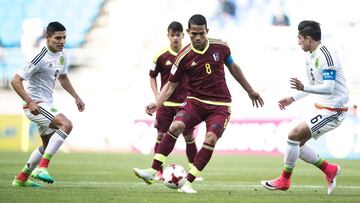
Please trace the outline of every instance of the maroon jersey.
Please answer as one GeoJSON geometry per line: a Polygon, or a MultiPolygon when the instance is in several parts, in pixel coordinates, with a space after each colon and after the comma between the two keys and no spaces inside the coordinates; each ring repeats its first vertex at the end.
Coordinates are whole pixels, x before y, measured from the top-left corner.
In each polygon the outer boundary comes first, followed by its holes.
{"type": "Polygon", "coordinates": [[[207,47],[202,51],[197,50],[190,44],[183,48],[176,57],[169,81],[174,82],[180,82],[184,76],[188,76],[189,81],[188,84],[189,96],[199,98],[197,99],[218,102],[231,102],[231,96],[227,86],[225,78],[224,65],[225,60],[231,55],[230,49],[225,42],[213,39],[209,39],[207,47]]]}
{"type": "MultiPolygon", "coordinates": [[[[167,82],[169,78],[171,69],[177,53],[168,48],[160,52],[160,54],[155,57],[153,62],[155,66],[151,69],[149,74],[151,78],[156,78],[159,73],[160,73],[161,79],[161,90],[163,87],[167,82]]],[[[170,97],[167,101],[178,103],[182,103],[186,98],[188,94],[187,82],[187,78],[186,77],[182,80],[180,80],[179,84],[170,97]]]]}

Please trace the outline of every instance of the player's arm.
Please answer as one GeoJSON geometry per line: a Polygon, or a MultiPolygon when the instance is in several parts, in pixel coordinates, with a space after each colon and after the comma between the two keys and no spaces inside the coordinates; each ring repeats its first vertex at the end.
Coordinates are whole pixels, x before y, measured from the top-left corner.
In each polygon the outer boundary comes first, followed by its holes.
{"type": "Polygon", "coordinates": [[[314,85],[310,84],[306,85],[303,85],[301,81],[296,78],[291,78],[290,82],[291,84],[291,88],[301,91],[309,93],[320,94],[332,94],[334,90],[336,74],[336,70],[328,69],[326,69],[322,71],[323,79],[323,83],[318,85],[314,85]]]}
{"type": "Polygon", "coordinates": [[[72,95],[75,100],[75,102],[77,106],[79,111],[82,112],[84,110],[85,106],[84,102],[81,99],[76,92],[71,83],[69,79],[67,74],[61,74],[58,79],[62,87],[71,95],[72,95]]]}
{"type": "Polygon", "coordinates": [[[245,90],[248,94],[250,98],[252,101],[253,106],[259,107],[259,105],[263,107],[264,103],[260,95],[255,91],[253,89],[249,82],[247,80],[245,76],[240,68],[237,64],[233,62],[233,60],[231,56],[230,56],[226,59],[225,63],[229,70],[232,75],[236,80],[245,90]]]}
{"type": "Polygon", "coordinates": [[[158,89],[157,82],[156,78],[154,78],[150,76],[150,85],[152,90],[155,97],[156,98],[157,98],[159,94],[158,89]]]}
{"type": "Polygon", "coordinates": [[[26,92],[22,82],[23,82],[24,79],[18,74],[15,74],[11,81],[11,84],[16,93],[25,101],[28,106],[31,113],[35,115],[37,115],[40,113],[40,109],[38,105],[32,100],[26,92]]]}
{"type": "Polygon", "coordinates": [[[146,107],[146,113],[150,115],[156,111],[159,106],[160,106],[171,96],[178,85],[180,83],[176,82],[172,82],[168,81],[163,87],[160,92],[156,100],[156,102],[151,104],[146,107]]]}

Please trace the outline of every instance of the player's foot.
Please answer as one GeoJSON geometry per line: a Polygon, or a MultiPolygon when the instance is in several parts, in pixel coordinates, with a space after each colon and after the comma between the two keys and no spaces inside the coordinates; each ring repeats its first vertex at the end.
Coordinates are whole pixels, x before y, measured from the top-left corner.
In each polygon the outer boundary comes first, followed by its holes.
{"type": "Polygon", "coordinates": [[[285,191],[289,189],[290,185],[290,181],[291,180],[280,177],[272,180],[262,181],[261,182],[261,183],[266,189],[271,190],[280,190],[285,191]]]}
{"type": "Polygon", "coordinates": [[[36,179],[42,180],[42,181],[47,183],[52,184],[54,181],[53,177],[50,176],[47,170],[47,168],[39,167],[37,167],[31,174],[32,177],[36,179]]]}
{"type": "Polygon", "coordinates": [[[154,180],[159,181],[163,181],[164,180],[162,176],[162,172],[161,171],[157,171],[156,176],[155,174],[154,180]]]}
{"type": "Polygon", "coordinates": [[[151,168],[145,169],[134,168],[133,170],[136,176],[142,179],[148,184],[152,184],[155,178],[157,172],[156,170],[151,168]]]}
{"type": "Polygon", "coordinates": [[[22,181],[19,180],[15,178],[12,183],[12,186],[17,187],[31,187],[38,188],[42,187],[41,185],[35,182],[30,180],[22,181]]]}
{"type": "Polygon", "coordinates": [[[194,181],[200,181],[198,182],[204,181],[204,178],[201,176],[197,176],[194,181]]]}
{"type": "Polygon", "coordinates": [[[334,164],[327,167],[332,167],[329,174],[326,174],[325,178],[328,183],[328,195],[332,194],[334,191],[336,187],[336,179],[339,174],[340,176],[341,169],[339,165],[334,164]]]}
{"type": "Polygon", "coordinates": [[[178,190],[179,192],[190,193],[197,193],[197,191],[192,188],[192,183],[191,183],[188,181],[186,181],[184,185],[180,188],[178,190]]]}

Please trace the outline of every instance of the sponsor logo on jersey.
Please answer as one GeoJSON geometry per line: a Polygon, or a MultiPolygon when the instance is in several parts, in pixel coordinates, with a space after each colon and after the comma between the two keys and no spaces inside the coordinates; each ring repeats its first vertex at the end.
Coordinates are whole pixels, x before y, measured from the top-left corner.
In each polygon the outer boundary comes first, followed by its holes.
{"type": "Polygon", "coordinates": [[[213,57],[215,61],[219,61],[219,53],[215,53],[214,52],[213,57]]]}

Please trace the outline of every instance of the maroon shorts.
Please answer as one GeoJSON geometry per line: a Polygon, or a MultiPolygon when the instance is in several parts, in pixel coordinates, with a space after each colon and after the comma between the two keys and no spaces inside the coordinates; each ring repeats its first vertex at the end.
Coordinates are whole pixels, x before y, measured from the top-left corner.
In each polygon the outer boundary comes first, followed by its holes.
{"type": "Polygon", "coordinates": [[[197,125],[203,121],[207,122],[206,123],[207,132],[213,132],[219,138],[220,138],[225,129],[227,124],[230,117],[230,107],[226,106],[214,105],[204,103],[197,100],[191,99],[187,99],[184,103],[184,105],[180,107],[176,115],[174,120],[181,121],[185,123],[186,128],[192,128],[197,125]]]}
{"type": "MultiPolygon", "coordinates": [[[[156,116],[155,127],[158,131],[159,132],[164,133],[168,131],[172,122],[173,122],[174,116],[175,116],[177,112],[179,107],[172,107],[162,106],[157,109],[156,116]]],[[[186,128],[183,133],[184,135],[188,135],[193,134],[194,128],[186,128]]]]}

